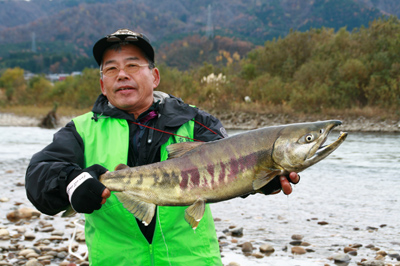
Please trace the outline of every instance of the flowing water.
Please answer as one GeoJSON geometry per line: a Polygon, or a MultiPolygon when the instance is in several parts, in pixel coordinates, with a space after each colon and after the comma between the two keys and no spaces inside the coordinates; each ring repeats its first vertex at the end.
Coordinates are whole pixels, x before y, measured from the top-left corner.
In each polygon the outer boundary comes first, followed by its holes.
{"type": "MultiPolygon", "coordinates": [[[[400,251],[400,134],[356,133],[351,132],[345,142],[329,157],[301,173],[301,182],[294,186],[294,192],[289,196],[281,194],[267,196],[261,195],[253,195],[244,199],[239,198],[211,205],[216,222],[217,234],[225,244],[221,247],[224,265],[234,261],[242,265],[271,265],[276,266],[299,265],[310,266],[315,265],[334,264],[328,258],[338,253],[343,253],[344,247],[354,244],[361,244],[357,256],[350,256],[351,260],[345,265],[356,265],[362,258],[373,259],[376,252],[366,247],[369,243],[385,251],[400,251]],[[263,244],[270,244],[275,248],[275,252],[262,258],[246,257],[237,245],[249,240],[257,250],[263,244]],[[292,255],[290,242],[293,234],[300,234],[304,236],[303,241],[310,243],[309,252],[303,255],[292,255]],[[243,228],[243,237],[239,238],[232,237],[221,232],[230,227],[243,228]]],[[[24,206],[32,207],[26,197],[23,187],[14,188],[17,182],[23,183],[25,170],[31,156],[51,142],[55,130],[42,129],[33,127],[0,127],[0,181],[1,197],[16,198],[24,206]]],[[[8,224],[4,214],[10,211],[8,204],[0,203],[0,224],[8,224]]],[[[339,132],[332,132],[328,143],[338,137],[339,132]]],[[[386,262],[398,262],[386,256],[386,262]]],[[[239,133],[231,130],[230,134],[239,133]]]]}

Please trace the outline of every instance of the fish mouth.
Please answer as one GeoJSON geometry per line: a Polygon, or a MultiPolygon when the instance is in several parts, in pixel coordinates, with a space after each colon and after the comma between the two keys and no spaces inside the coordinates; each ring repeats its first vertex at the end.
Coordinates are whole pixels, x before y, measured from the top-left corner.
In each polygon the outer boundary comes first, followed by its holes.
{"type": "Polygon", "coordinates": [[[313,156],[306,160],[307,164],[311,165],[325,158],[338,148],[345,140],[348,134],[347,132],[343,132],[341,131],[338,138],[333,142],[327,145],[324,145],[329,135],[334,128],[342,124],[339,120],[337,123],[332,124],[326,131],[323,137],[323,141],[321,143],[319,147],[313,156]]]}

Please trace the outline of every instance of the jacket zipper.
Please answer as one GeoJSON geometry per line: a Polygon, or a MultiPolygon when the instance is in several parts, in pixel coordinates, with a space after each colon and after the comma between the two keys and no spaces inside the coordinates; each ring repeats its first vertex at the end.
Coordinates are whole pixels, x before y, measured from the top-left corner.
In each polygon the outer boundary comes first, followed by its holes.
{"type": "Polygon", "coordinates": [[[151,244],[149,244],[149,249],[150,263],[151,265],[155,265],[154,258],[153,249],[153,245],[151,244]]]}

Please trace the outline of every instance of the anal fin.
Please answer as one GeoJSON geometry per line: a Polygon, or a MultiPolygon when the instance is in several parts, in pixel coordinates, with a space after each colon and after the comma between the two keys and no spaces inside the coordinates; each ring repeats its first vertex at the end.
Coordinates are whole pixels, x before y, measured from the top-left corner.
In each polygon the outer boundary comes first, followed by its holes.
{"type": "Polygon", "coordinates": [[[187,208],[185,212],[185,220],[189,223],[191,227],[195,230],[197,227],[204,214],[205,210],[205,201],[202,199],[197,199],[194,203],[187,208]]]}
{"type": "Polygon", "coordinates": [[[70,217],[76,214],[77,212],[73,209],[71,205],[70,205],[66,208],[65,212],[62,213],[61,217],[70,217]]]}
{"type": "Polygon", "coordinates": [[[123,207],[129,211],[131,213],[138,219],[142,221],[146,226],[150,223],[155,213],[155,211],[156,205],[152,203],[148,203],[137,199],[135,195],[130,194],[126,192],[120,192],[114,194],[123,205],[123,207]]]}

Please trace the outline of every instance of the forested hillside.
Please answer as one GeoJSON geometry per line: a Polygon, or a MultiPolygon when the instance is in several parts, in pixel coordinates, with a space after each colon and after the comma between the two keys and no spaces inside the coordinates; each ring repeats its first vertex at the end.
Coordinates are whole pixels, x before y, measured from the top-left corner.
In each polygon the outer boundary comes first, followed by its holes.
{"type": "Polygon", "coordinates": [[[220,45],[233,44],[230,48],[242,47],[237,53],[241,56],[257,45],[262,45],[273,38],[286,36],[290,30],[306,31],[312,28],[328,27],[337,30],[343,27],[350,31],[363,26],[367,27],[368,23],[384,15],[398,15],[400,3],[394,0],[323,0],[319,1],[309,0],[300,1],[294,0],[187,0],[127,0],[121,1],[99,0],[76,0],[60,1],[38,0],[25,1],[5,0],[0,2],[0,68],[20,66],[35,73],[61,71],[69,72],[96,65],[91,56],[91,49],[95,40],[120,28],[130,28],[148,35],[157,49],[157,61],[166,63],[181,69],[201,65],[205,60],[214,64],[226,49],[219,49],[220,45]],[[204,47],[204,41],[196,42],[206,36],[211,37],[219,36],[211,47],[204,47]],[[176,58],[176,47],[186,47],[183,52],[192,57],[176,58]]]}
{"type": "MultiPolygon", "coordinates": [[[[367,108],[374,111],[372,115],[377,116],[376,110],[382,110],[383,116],[400,116],[400,20],[394,17],[373,21],[369,26],[349,32],[344,28],[337,31],[327,28],[313,29],[306,32],[292,31],[286,37],[268,41],[262,46],[253,49],[243,58],[236,53],[225,51],[218,54],[218,65],[207,63],[184,71],[170,67],[162,63],[158,65],[161,75],[161,83],[158,89],[182,98],[191,103],[204,108],[219,110],[249,110],[265,112],[267,108],[281,112],[310,113],[314,114],[367,108]]],[[[56,102],[63,106],[78,108],[90,108],[100,91],[99,86],[99,70],[94,68],[86,68],[81,76],[69,77],[65,80],[53,84],[43,76],[37,76],[27,82],[23,78],[24,70],[20,67],[5,70],[0,77],[0,105],[51,105],[56,102]]],[[[199,41],[203,47],[212,46],[214,41],[199,41]]],[[[226,47],[233,45],[227,41],[226,47]]],[[[191,47],[187,43],[181,47],[191,47]]]]}

